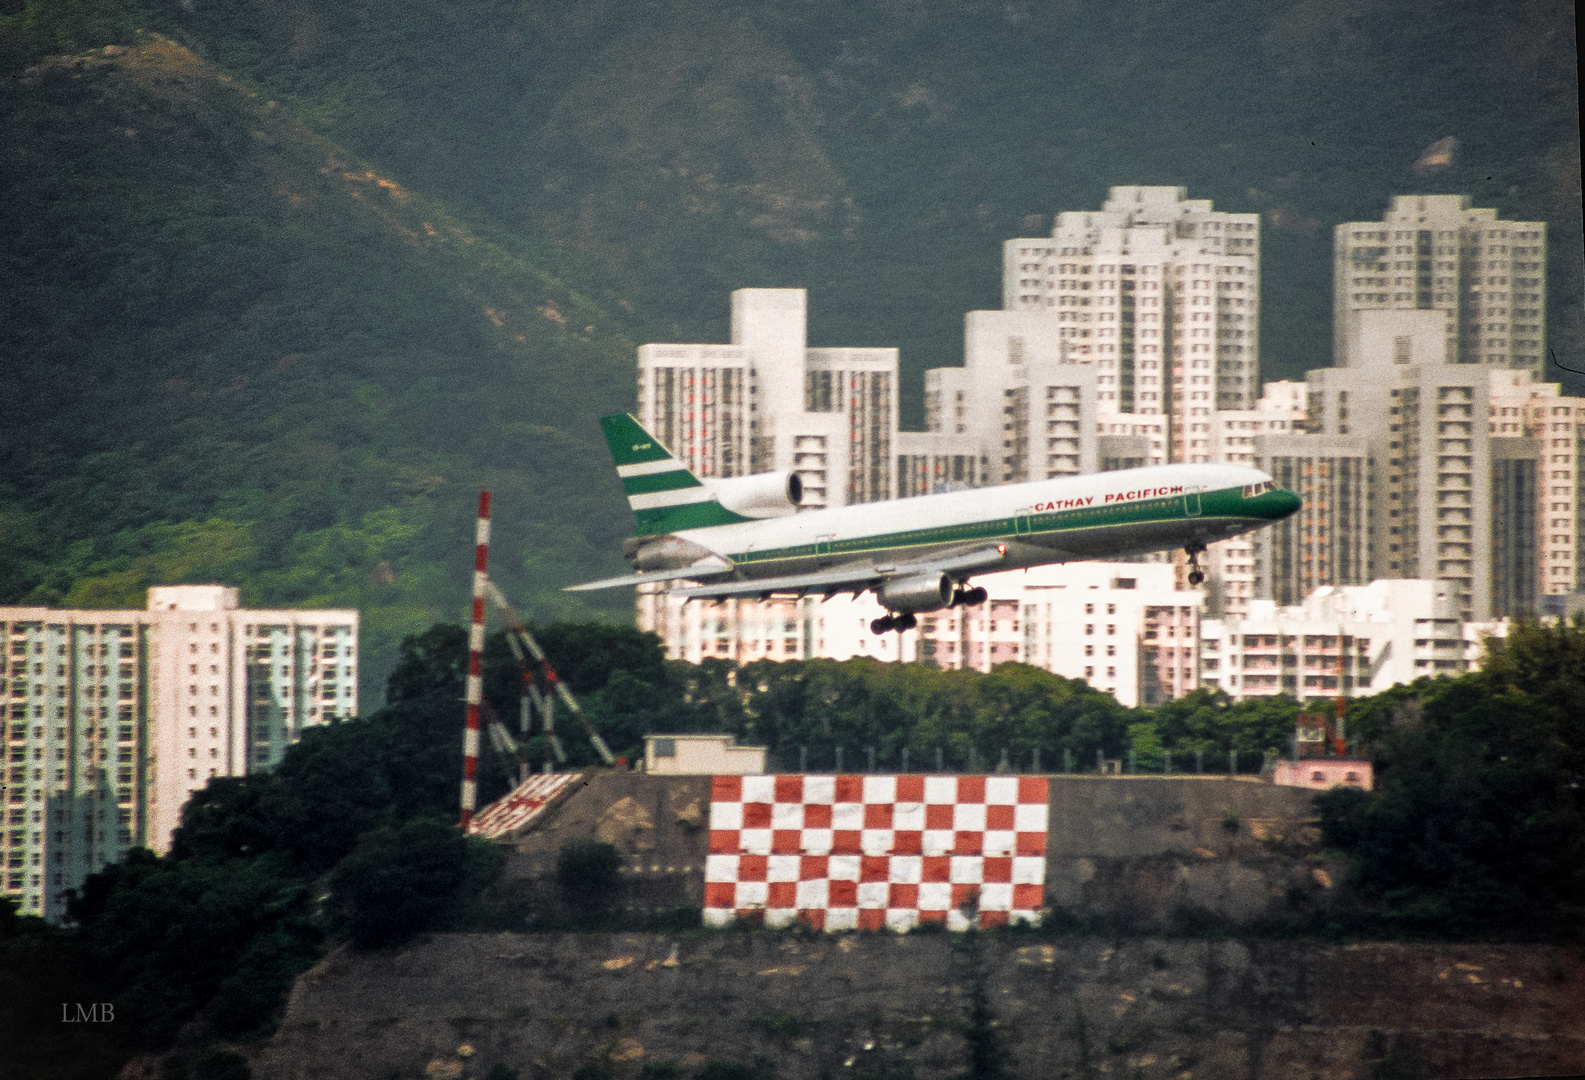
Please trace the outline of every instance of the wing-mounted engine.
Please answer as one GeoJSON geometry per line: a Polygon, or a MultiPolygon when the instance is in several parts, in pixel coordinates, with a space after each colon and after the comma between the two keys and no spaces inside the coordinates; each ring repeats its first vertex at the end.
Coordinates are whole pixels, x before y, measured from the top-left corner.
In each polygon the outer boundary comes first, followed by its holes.
{"type": "Polygon", "coordinates": [[[796,473],[789,471],[779,471],[740,477],[709,480],[706,484],[723,507],[745,517],[760,519],[786,516],[796,511],[802,500],[802,482],[796,473]]]}
{"type": "Polygon", "coordinates": [[[953,600],[954,586],[952,579],[945,573],[933,571],[886,579],[877,591],[878,599],[888,612],[913,613],[936,610],[950,606],[953,600]]]}

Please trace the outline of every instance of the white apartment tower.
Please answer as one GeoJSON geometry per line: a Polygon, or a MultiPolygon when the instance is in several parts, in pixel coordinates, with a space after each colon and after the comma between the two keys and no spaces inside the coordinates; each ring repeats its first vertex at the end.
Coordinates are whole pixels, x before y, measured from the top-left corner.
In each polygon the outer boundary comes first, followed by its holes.
{"type": "Polygon", "coordinates": [[[166,852],[186,801],[212,779],[272,769],[304,728],[357,713],[356,611],[259,611],[238,608],[236,590],[214,585],[151,588],[147,610],[61,610],[31,607],[0,608],[0,639],[5,645],[6,670],[0,680],[6,758],[0,895],[18,900],[22,913],[57,919],[64,915],[64,893],[138,845],[166,852]]]}
{"type": "Polygon", "coordinates": [[[1095,368],[1076,362],[1060,336],[1060,327],[1052,312],[1032,311],[970,311],[965,318],[964,366],[928,370],[925,375],[925,432],[898,432],[898,496],[918,495],[985,485],[1092,473],[1101,468],[1095,368]]]}
{"type": "Polygon", "coordinates": [[[1060,212],[1050,238],[1017,238],[1004,244],[1004,309],[1055,311],[1069,357],[1096,369],[1098,402],[1106,435],[1152,436],[1148,461],[1212,461],[1212,410],[1252,408],[1258,392],[1259,215],[1216,212],[1208,200],[1189,200],[1181,187],[1114,187],[1100,212],[1060,212]],[[1161,432],[1125,430],[1133,418],[1157,417],[1161,432]]]}
{"type": "Polygon", "coordinates": [[[803,483],[807,508],[833,507],[892,498],[894,487],[892,455],[897,413],[897,350],[885,348],[807,348],[806,292],[802,289],[742,289],[732,293],[731,344],[645,344],[638,351],[638,420],[702,478],[728,477],[780,470],[797,470],[803,483]]]}
{"type": "Polygon", "coordinates": [[[1440,195],[1397,195],[1382,222],[1348,222],[1335,227],[1334,345],[1338,367],[1355,364],[1359,315],[1373,311],[1433,311],[1441,314],[1446,363],[1479,363],[1530,371],[1538,382],[1544,375],[1545,269],[1546,223],[1499,220],[1495,209],[1472,208],[1468,196],[1440,195]]]}
{"type": "MultiPolygon", "coordinates": [[[[645,344],[638,351],[638,420],[701,478],[722,478],[779,470],[795,470],[802,480],[806,510],[892,499],[896,490],[898,351],[890,348],[808,348],[807,343],[807,295],[804,289],[741,289],[731,295],[731,344],[645,344]]],[[[654,587],[637,596],[638,626],[659,633],[672,658],[724,657],[745,662],[771,655],[787,660],[806,653],[808,605],[732,600],[721,606],[684,605],[654,587]]]]}
{"type": "MultiPolygon", "coordinates": [[[[1523,542],[1527,529],[1535,543],[1530,574],[1539,597],[1560,597],[1585,587],[1585,491],[1580,468],[1585,462],[1585,398],[1562,396],[1560,384],[1535,382],[1527,371],[1493,369],[1490,374],[1490,432],[1493,445],[1504,450],[1494,463],[1496,497],[1509,505],[1494,505],[1494,522],[1500,518],[1503,528],[1496,529],[1493,558],[1507,576],[1494,584],[1494,591],[1517,592],[1525,580],[1525,556],[1503,558],[1502,541],[1506,534],[1512,548],[1523,542]],[[1525,506],[1526,491],[1533,495],[1533,506],[1525,506]]],[[[1547,609],[1540,613],[1558,614],[1561,609],[1547,609]]]]}

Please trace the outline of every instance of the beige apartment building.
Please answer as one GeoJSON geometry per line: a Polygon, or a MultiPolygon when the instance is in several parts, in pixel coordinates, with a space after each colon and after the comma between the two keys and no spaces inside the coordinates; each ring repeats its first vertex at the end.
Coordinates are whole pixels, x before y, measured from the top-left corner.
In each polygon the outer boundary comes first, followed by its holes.
{"type": "Polygon", "coordinates": [[[186,801],[214,777],[243,775],[273,768],[306,727],[357,714],[357,611],[243,610],[236,590],[216,585],[152,587],[146,610],[60,610],[36,607],[0,607],[0,639],[6,646],[6,672],[0,684],[6,734],[2,895],[18,899],[23,913],[58,919],[64,914],[64,893],[138,845],[166,852],[186,801]]]}
{"type": "Polygon", "coordinates": [[[1405,195],[1396,197],[1381,222],[1347,222],[1335,228],[1334,301],[1334,348],[1338,367],[1353,366],[1359,318],[1365,312],[1422,311],[1439,313],[1443,350],[1438,359],[1446,363],[1483,364],[1529,371],[1538,382],[1544,377],[1546,224],[1498,219],[1496,209],[1473,208],[1467,195],[1405,195]]]}

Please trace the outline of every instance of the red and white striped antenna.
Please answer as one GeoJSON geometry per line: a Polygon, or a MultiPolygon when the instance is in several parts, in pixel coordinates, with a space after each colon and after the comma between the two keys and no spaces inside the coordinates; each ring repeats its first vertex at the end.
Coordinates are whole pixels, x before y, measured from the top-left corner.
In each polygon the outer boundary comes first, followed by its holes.
{"type": "Polygon", "coordinates": [[[475,563],[472,586],[472,619],[469,642],[469,656],[466,689],[466,724],[464,740],[464,768],[461,792],[461,810],[460,827],[466,833],[472,820],[477,800],[477,768],[480,745],[480,709],[482,698],[482,655],[485,637],[485,603],[490,522],[490,492],[481,489],[476,528],[475,563]]]}

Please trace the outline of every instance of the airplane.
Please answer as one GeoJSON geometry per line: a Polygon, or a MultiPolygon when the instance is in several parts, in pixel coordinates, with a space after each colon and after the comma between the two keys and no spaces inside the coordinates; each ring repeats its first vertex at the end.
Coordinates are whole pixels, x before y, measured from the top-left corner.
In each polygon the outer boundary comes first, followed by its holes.
{"type": "Polygon", "coordinates": [[[974,575],[1070,561],[1100,559],[1181,547],[1190,558],[1189,584],[1205,580],[1198,561],[1207,544],[1276,523],[1299,510],[1301,499],[1260,470],[1240,465],[1179,463],[1040,480],[801,512],[802,486],[798,473],[787,471],[701,480],[629,414],[613,414],[600,421],[638,527],[622,548],[635,574],[572,586],[567,591],[597,590],[656,582],[683,582],[673,593],[689,601],[874,591],[887,613],[870,624],[874,634],[912,629],[920,613],[985,602],[988,591],[969,583],[974,575]]]}

